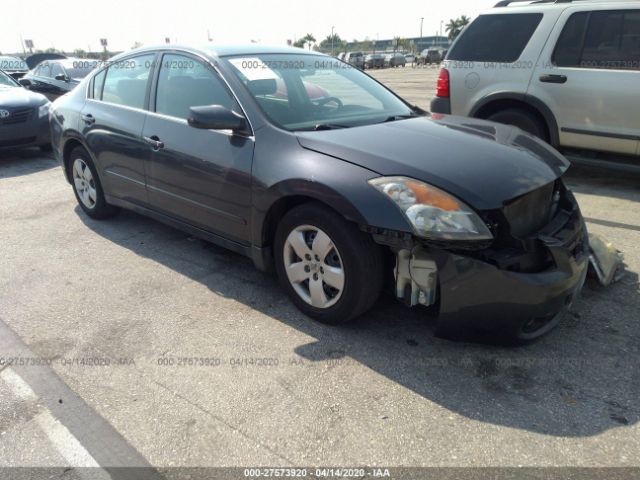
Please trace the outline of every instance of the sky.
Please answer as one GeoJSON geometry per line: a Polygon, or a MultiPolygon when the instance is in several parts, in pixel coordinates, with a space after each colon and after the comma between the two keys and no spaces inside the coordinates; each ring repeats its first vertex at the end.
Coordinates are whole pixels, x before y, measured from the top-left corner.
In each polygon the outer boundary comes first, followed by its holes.
{"type": "Polygon", "coordinates": [[[464,14],[473,18],[484,10],[492,7],[497,0],[469,0],[421,1],[409,0],[393,3],[357,0],[325,0],[314,2],[271,0],[216,1],[212,0],[173,0],[167,3],[160,0],[110,0],[98,2],[91,0],[66,0],[62,2],[47,0],[31,0],[25,1],[3,0],[3,26],[0,30],[0,53],[14,53],[22,50],[21,39],[32,39],[36,49],[56,48],[67,51],[78,49],[100,50],[100,38],[107,38],[110,51],[129,50],[137,42],[147,45],[163,43],[166,36],[173,42],[199,44],[207,41],[208,35],[216,43],[246,43],[253,41],[265,44],[280,45],[311,32],[319,41],[330,35],[332,26],[340,37],[347,40],[380,39],[420,36],[420,17],[424,17],[423,36],[431,36],[440,31],[440,23],[464,14]]]}

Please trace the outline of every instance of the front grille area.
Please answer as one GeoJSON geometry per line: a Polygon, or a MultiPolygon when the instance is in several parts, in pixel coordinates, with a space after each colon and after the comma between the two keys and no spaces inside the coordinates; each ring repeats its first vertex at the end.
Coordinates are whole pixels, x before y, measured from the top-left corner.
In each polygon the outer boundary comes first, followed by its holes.
{"type": "Polygon", "coordinates": [[[23,108],[21,109],[9,110],[10,114],[7,118],[0,118],[0,125],[10,125],[24,123],[28,121],[31,117],[34,108],[23,108]]]}
{"type": "Polygon", "coordinates": [[[511,235],[517,238],[523,239],[537,232],[545,226],[551,219],[554,215],[559,199],[559,191],[555,182],[537,189],[514,200],[504,206],[503,211],[505,217],[510,227],[511,235]]]}

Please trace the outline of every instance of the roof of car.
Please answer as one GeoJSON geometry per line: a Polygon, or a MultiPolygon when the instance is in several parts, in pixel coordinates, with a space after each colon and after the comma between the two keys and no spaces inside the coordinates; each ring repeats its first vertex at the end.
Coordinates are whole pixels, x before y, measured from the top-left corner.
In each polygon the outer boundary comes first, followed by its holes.
{"type": "Polygon", "coordinates": [[[640,7],[638,0],[578,0],[570,1],[564,0],[552,1],[512,1],[507,5],[501,5],[502,2],[497,3],[493,8],[484,12],[485,14],[500,13],[520,13],[539,12],[542,10],[563,10],[572,7],[581,7],[604,6],[614,8],[628,8],[632,3],[640,7]]]}
{"type": "Polygon", "coordinates": [[[207,54],[216,57],[248,55],[269,54],[300,54],[325,55],[321,53],[300,48],[284,46],[277,46],[249,43],[251,44],[231,44],[227,45],[221,44],[208,43],[203,45],[191,44],[161,44],[148,46],[122,53],[112,58],[112,60],[131,55],[133,53],[141,53],[162,50],[177,50],[194,51],[207,54]]]}

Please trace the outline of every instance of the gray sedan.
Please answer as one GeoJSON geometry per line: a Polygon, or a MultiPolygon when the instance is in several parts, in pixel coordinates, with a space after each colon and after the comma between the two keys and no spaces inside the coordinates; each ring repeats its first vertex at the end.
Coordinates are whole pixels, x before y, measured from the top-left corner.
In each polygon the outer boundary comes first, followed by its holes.
{"type": "Polygon", "coordinates": [[[50,150],[50,138],[48,118],[50,103],[47,98],[40,94],[28,91],[10,76],[0,70],[0,149],[6,149],[37,146],[44,150],[50,150]]]}

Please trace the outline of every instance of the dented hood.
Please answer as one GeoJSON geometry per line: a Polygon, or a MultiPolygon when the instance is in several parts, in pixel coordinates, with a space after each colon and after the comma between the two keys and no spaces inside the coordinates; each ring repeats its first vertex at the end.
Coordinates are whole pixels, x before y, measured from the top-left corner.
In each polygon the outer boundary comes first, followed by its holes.
{"type": "Polygon", "coordinates": [[[425,181],[451,193],[477,209],[484,210],[500,208],[505,202],[554,181],[565,172],[569,165],[566,159],[551,147],[514,127],[469,118],[433,115],[435,117],[422,117],[364,126],[324,131],[297,133],[299,143],[305,148],[345,160],[386,176],[405,176],[425,181]]]}

